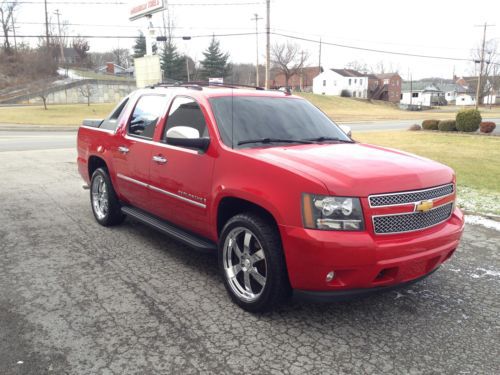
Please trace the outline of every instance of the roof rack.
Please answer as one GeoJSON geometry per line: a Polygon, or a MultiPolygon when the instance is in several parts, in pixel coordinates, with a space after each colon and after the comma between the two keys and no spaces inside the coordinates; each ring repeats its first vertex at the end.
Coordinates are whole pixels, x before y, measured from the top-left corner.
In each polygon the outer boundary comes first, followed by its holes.
{"type": "Polygon", "coordinates": [[[205,87],[212,87],[229,88],[236,89],[245,88],[249,88],[257,90],[265,90],[265,88],[258,86],[246,85],[242,84],[222,83],[211,83],[207,81],[190,81],[188,82],[161,83],[154,85],[150,86],[147,88],[164,87],[179,87],[190,88],[194,89],[201,90],[205,87]]]}

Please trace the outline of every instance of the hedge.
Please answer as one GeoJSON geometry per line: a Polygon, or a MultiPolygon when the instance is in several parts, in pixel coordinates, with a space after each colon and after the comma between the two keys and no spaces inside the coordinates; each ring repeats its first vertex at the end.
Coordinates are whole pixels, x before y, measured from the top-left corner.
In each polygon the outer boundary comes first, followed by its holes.
{"type": "Polygon", "coordinates": [[[441,131],[456,131],[456,121],[454,120],[440,120],[438,124],[438,129],[441,131]]]}
{"type": "Polygon", "coordinates": [[[488,122],[481,122],[480,125],[480,132],[485,133],[492,133],[495,128],[496,128],[496,124],[494,122],[490,122],[486,121],[488,122]]]}
{"type": "Polygon", "coordinates": [[[473,132],[477,131],[482,120],[481,116],[479,111],[475,109],[471,109],[469,110],[464,110],[457,113],[456,118],[456,127],[458,131],[467,132],[473,132]]]}
{"type": "Polygon", "coordinates": [[[438,126],[439,120],[427,119],[429,120],[424,120],[422,123],[422,128],[426,130],[438,130],[438,126]]]}

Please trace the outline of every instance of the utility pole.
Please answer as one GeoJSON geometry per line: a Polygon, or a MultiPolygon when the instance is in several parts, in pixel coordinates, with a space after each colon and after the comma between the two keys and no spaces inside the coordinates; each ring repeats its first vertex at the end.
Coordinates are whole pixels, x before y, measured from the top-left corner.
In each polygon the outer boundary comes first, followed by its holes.
{"type": "Polygon", "coordinates": [[[64,50],[62,36],[60,20],[60,16],[61,14],[58,8],[57,10],[53,13],[57,15],[58,26],[59,36],[59,42],[61,58],[61,61],[64,65],[65,61],[64,50]]]}
{"type": "Polygon", "coordinates": [[[496,26],[494,25],[488,25],[485,21],[484,25],[475,25],[475,27],[483,27],[483,38],[481,51],[480,60],[480,67],[477,84],[476,93],[476,98],[475,109],[477,110],[479,105],[480,97],[480,91],[484,61],[484,54],[486,38],[486,33],[487,27],[496,26]]]}
{"type": "Polygon", "coordinates": [[[17,46],[16,29],[14,15],[12,15],[11,18],[12,27],[13,31],[14,43],[15,50],[17,51],[17,46]]]}
{"type": "Polygon", "coordinates": [[[45,18],[46,36],[46,43],[47,49],[48,51],[50,47],[49,30],[49,23],[47,5],[47,0],[44,0],[45,14],[45,18]]]}
{"type": "Polygon", "coordinates": [[[270,72],[270,55],[271,51],[270,40],[270,0],[266,0],[267,19],[266,32],[266,60],[265,81],[265,88],[269,90],[270,72]]]}
{"type": "Polygon", "coordinates": [[[257,13],[254,13],[254,18],[250,19],[255,21],[256,35],[256,86],[260,86],[259,71],[259,45],[258,41],[259,37],[258,32],[258,21],[263,19],[264,18],[259,18],[257,13]]]}
{"type": "Polygon", "coordinates": [[[321,73],[321,67],[322,51],[322,38],[320,38],[319,43],[319,62],[318,60],[319,73],[321,73]]]}

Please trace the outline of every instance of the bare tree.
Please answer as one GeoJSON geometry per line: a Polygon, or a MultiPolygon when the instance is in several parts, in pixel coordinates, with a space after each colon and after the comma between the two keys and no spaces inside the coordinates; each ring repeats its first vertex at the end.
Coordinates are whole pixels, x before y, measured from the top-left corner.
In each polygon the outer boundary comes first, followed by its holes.
{"type": "MultiPolygon", "coordinates": [[[[493,39],[486,42],[485,46],[483,70],[475,75],[481,75],[481,84],[479,90],[479,103],[482,103],[485,96],[489,95],[491,91],[500,89],[500,80],[498,76],[500,72],[500,54],[498,48],[498,42],[494,39],[493,39]]],[[[482,47],[478,45],[471,53],[474,63],[480,65],[482,47]]],[[[473,81],[471,85],[474,90],[477,88],[477,81],[473,81]]]]}
{"type": "Polygon", "coordinates": [[[90,106],[90,99],[94,93],[94,91],[93,86],[89,83],[87,83],[80,87],[80,91],[81,95],[87,99],[87,105],[90,106]]]}
{"type": "Polygon", "coordinates": [[[4,39],[4,47],[6,52],[10,53],[12,49],[11,50],[11,45],[9,39],[9,33],[12,28],[12,20],[16,11],[19,6],[18,0],[2,0],[0,3],[0,23],[2,28],[4,39]]]}
{"type": "Polygon", "coordinates": [[[46,110],[48,109],[47,104],[47,100],[50,93],[51,81],[49,80],[43,80],[39,82],[38,82],[35,88],[36,91],[37,89],[37,93],[36,95],[42,100],[44,107],[45,111],[46,110]]]}
{"type": "Polygon", "coordinates": [[[345,65],[346,68],[355,70],[361,73],[368,73],[370,69],[369,69],[367,64],[364,62],[355,60],[350,62],[345,65]]]}
{"type": "Polygon", "coordinates": [[[78,56],[78,62],[81,66],[85,66],[86,65],[90,62],[88,58],[88,52],[90,49],[89,43],[86,39],[78,37],[78,38],[73,39],[73,48],[77,54],[78,56]]]}
{"type": "Polygon", "coordinates": [[[277,70],[285,76],[285,81],[287,88],[289,85],[289,81],[292,76],[299,74],[308,58],[308,54],[300,49],[300,45],[287,42],[288,43],[280,44],[277,43],[272,46],[271,56],[271,60],[277,70]]]}
{"type": "Polygon", "coordinates": [[[114,57],[114,62],[118,65],[128,69],[129,66],[130,57],[129,54],[129,50],[125,48],[116,48],[112,50],[112,53],[114,57]]]}

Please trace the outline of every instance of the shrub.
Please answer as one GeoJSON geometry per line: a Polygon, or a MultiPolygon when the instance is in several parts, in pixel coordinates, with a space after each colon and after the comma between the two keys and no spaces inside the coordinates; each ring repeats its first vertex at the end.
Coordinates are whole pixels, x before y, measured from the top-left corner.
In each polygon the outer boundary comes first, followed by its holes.
{"type": "Polygon", "coordinates": [[[496,124],[494,122],[490,122],[486,121],[488,122],[481,122],[480,125],[480,132],[485,133],[492,133],[495,128],[496,128],[496,124]]]}
{"type": "Polygon", "coordinates": [[[422,130],[422,128],[419,124],[415,124],[409,127],[411,128],[407,129],[410,131],[418,131],[422,130]]]}
{"type": "Polygon", "coordinates": [[[469,110],[464,110],[457,113],[456,118],[456,127],[458,131],[469,132],[474,132],[478,130],[480,124],[482,119],[479,111],[475,109],[471,109],[469,110]]]}
{"type": "Polygon", "coordinates": [[[456,131],[456,121],[454,120],[440,120],[438,124],[438,129],[441,131],[456,131]]]}
{"type": "Polygon", "coordinates": [[[426,130],[438,130],[438,125],[439,121],[437,120],[430,119],[428,120],[424,120],[422,123],[422,128],[426,130]]]}

